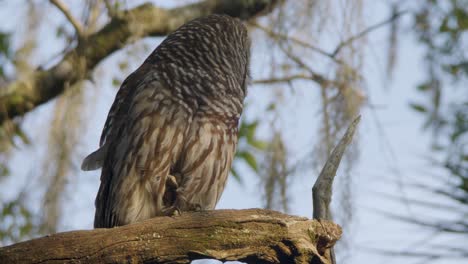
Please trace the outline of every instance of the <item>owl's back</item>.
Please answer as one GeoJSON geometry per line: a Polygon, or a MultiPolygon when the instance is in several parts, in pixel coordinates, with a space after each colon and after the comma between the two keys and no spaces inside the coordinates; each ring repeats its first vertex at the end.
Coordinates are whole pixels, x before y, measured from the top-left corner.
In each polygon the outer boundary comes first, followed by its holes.
{"type": "Polygon", "coordinates": [[[245,95],[248,72],[250,42],[245,28],[239,20],[222,15],[213,15],[189,22],[167,37],[135,72],[130,75],[122,85],[110,110],[101,138],[101,148],[86,158],[82,167],[95,169],[102,165],[101,184],[96,200],[95,227],[109,227],[126,224],[159,215],[170,215],[176,210],[213,210],[224,188],[234,155],[237,142],[237,127],[245,95]]]}

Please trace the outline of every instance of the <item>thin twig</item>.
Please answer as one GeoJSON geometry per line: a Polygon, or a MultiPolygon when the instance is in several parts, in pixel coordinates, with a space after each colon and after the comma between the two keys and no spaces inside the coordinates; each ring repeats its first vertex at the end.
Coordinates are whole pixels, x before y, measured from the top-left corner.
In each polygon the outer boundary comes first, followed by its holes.
{"type": "Polygon", "coordinates": [[[404,251],[393,250],[389,250],[373,247],[361,247],[366,250],[373,252],[377,252],[384,255],[388,255],[393,257],[398,256],[415,257],[419,257],[428,258],[422,262],[417,263],[429,263],[428,259],[429,260],[446,259],[462,259],[468,257],[468,253],[461,248],[457,248],[460,254],[455,254],[452,252],[434,252],[434,250],[426,251],[420,251],[416,252],[403,250],[404,251]]]}
{"type": "Polygon", "coordinates": [[[112,5],[109,0],[105,0],[103,1],[106,8],[109,13],[111,13],[113,9],[112,5]]]}
{"type": "Polygon", "coordinates": [[[313,76],[308,75],[304,74],[295,74],[293,75],[281,77],[270,77],[272,78],[254,80],[253,83],[254,84],[266,84],[281,83],[290,82],[296,80],[313,80],[315,81],[313,76]]]}
{"type": "Polygon", "coordinates": [[[338,63],[342,64],[343,62],[332,55],[334,54],[329,53],[322,49],[297,38],[283,34],[276,32],[275,32],[271,29],[257,23],[253,22],[249,22],[249,24],[260,29],[270,36],[270,37],[282,39],[291,41],[297,44],[310,49],[320,54],[329,58],[338,63]]]}
{"type": "Polygon", "coordinates": [[[397,220],[406,222],[410,224],[416,225],[418,226],[427,227],[433,230],[448,233],[452,233],[461,234],[465,233],[468,227],[468,223],[465,222],[464,219],[451,221],[447,222],[443,222],[443,220],[431,222],[432,221],[426,221],[426,219],[418,219],[411,217],[405,216],[379,209],[373,208],[368,208],[389,218],[395,219],[397,220]]]}
{"type": "Polygon", "coordinates": [[[325,139],[326,151],[327,155],[331,154],[332,148],[333,147],[331,139],[330,116],[328,109],[329,103],[327,96],[327,90],[325,86],[322,86],[321,89],[322,108],[323,116],[325,139]]]}
{"type": "Polygon", "coordinates": [[[50,0],[50,2],[54,5],[62,12],[72,25],[74,28],[79,38],[83,38],[85,35],[82,24],[76,19],[73,16],[70,11],[64,3],[60,0],[50,0]]]}
{"type": "Polygon", "coordinates": [[[338,46],[337,46],[332,54],[331,54],[333,58],[335,58],[341,50],[344,47],[351,44],[351,43],[360,38],[361,38],[371,32],[387,24],[392,22],[397,19],[402,15],[406,13],[408,11],[400,11],[402,12],[397,12],[395,13],[389,18],[383,21],[371,26],[357,34],[353,36],[352,36],[344,41],[340,42],[338,46]]]}
{"type": "Polygon", "coordinates": [[[117,9],[113,6],[109,0],[105,0],[103,1],[105,6],[106,7],[108,16],[111,18],[118,16],[118,14],[117,9]]]}
{"type": "Polygon", "coordinates": [[[310,75],[309,77],[311,81],[312,80],[316,82],[323,87],[327,87],[332,81],[326,78],[322,75],[317,73],[314,71],[304,62],[297,56],[291,53],[291,52],[281,45],[280,44],[280,48],[286,55],[289,58],[294,62],[300,67],[303,69],[308,71],[310,75]]]}

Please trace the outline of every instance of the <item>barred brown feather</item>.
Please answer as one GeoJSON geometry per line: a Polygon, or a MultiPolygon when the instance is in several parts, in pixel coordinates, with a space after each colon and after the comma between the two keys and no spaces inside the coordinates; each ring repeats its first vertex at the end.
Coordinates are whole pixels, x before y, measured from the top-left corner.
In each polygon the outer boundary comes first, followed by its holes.
{"type": "Polygon", "coordinates": [[[160,215],[169,215],[175,210],[185,211],[198,209],[207,210],[214,209],[223,191],[237,145],[237,127],[242,110],[249,70],[250,42],[245,26],[238,20],[225,15],[213,15],[196,19],[184,25],[167,37],[134,73],[124,81],[109,112],[101,137],[99,150],[89,155],[84,161],[82,167],[85,171],[102,167],[101,182],[96,201],[95,227],[109,227],[126,224],[160,215]]]}

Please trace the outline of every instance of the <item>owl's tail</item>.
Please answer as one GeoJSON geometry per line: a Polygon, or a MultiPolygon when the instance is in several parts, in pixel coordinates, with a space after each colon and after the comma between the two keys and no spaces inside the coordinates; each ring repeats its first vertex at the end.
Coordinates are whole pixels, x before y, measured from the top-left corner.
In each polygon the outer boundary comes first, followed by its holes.
{"type": "Polygon", "coordinates": [[[81,170],[86,171],[98,170],[98,169],[102,168],[103,163],[107,154],[109,144],[105,144],[97,150],[88,155],[83,161],[81,166],[81,170]]]}

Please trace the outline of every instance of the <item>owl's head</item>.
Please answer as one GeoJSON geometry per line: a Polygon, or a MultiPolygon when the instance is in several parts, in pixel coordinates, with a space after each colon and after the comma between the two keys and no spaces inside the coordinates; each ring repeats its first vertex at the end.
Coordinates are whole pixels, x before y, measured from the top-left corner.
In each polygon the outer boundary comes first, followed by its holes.
{"type": "Polygon", "coordinates": [[[224,15],[215,14],[200,18],[195,19],[185,24],[168,36],[153,53],[148,59],[152,63],[159,63],[174,64],[182,68],[189,68],[201,70],[211,75],[225,76],[236,81],[235,82],[244,95],[249,78],[249,72],[250,50],[251,43],[246,26],[239,19],[224,15]]]}

